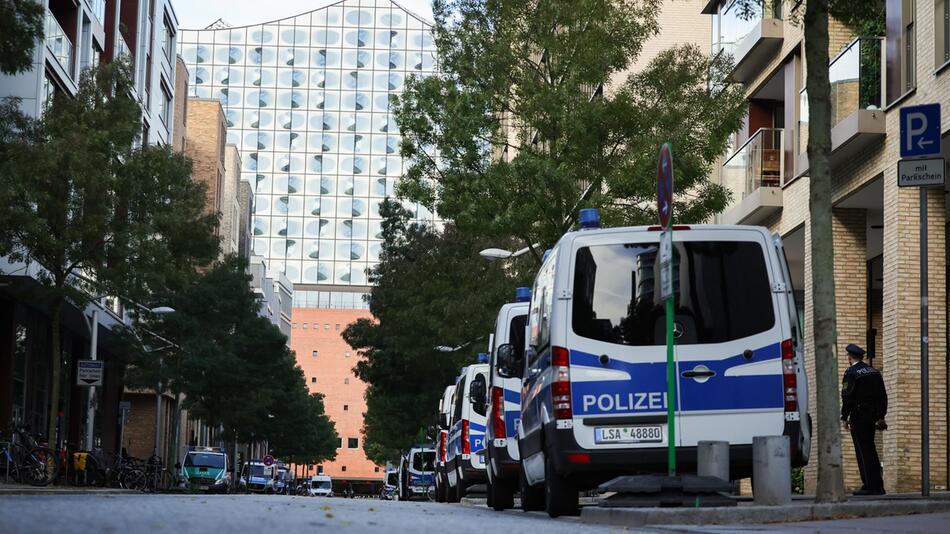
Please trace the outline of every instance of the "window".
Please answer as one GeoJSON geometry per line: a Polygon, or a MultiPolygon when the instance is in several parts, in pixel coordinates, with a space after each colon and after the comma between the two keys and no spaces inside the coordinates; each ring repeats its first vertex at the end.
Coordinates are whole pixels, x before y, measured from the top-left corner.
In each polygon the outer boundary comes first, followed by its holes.
{"type": "Polygon", "coordinates": [[[344,411],[348,411],[348,405],[344,405],[343,407],[344,411]]]}
{"type": "Polygon", "coordinates": [[[466,378],[464,375],[459,382],[456,388],[455,400],[454,413],[453,421],[458,421],[461,419],[464,394],[463,393],[466,389],[466,378]]]}
{"type": "Polygon", "coordinates": [[[161,91],[162,97],[160,103],[159,114],[161,119],[166,126],[171,126],[172,97],[163,85],[161,91]]]}
{"type": "MultiPolygon", "coordinates": [[[[677,345],[719,343],[745,338],[772,329],[775,324],[771,285],[768,276],[762,246],[756,242],[696,242],[674,243],[673,274],[675,317],[680,330],[677,345]]],[[[658,242],[582,247],[577,253],[573,291],[572,328],[577,335],[609,343],[632,346],[665,345],[665,307],[654,292],[654,280],[659,280],[657,256],[658,242]]]]}
{"type": "Polygon", "coordinates": [[[342,438],[337,437],[337,449],[342,448],[342,438]]]}
{"type": "Polygon", "coordinates": [[[317,465],[317,473],[319,474],[323,474],[324,470],[324,466],[322,465],[317,465]]]}
{"type": "Polygon", "coordinates": [[[292,328],[294,329],[298,328],[298,326],[296,322],[295,322],[293,323],[292,324],[292,328]]]}
{"type": "Polygon", "coordinates": [[[315,383],[317,382],[317,378],[315,377],[311,377],[311,383],[315,383]]]}
{"type": "Polygon", "coordinates": [[[354,449],[358,448],[358,438],[348,438],[347,443],[349,449],[354,449]]]}
{"type": "Polygon", "coordinates": [[[412,470],[419,472],[429,472],[434,471],[435,451],[421,451],[413,454],[412,463],[412,470]]]}
{"type": "Polygon", "coordinates": [[[325,330],[329,331],[328,330],[330,329],[330,325],[331,324],[327,323],[325,325],[325,330]]]}
{"type": "Polygon", "coordinates": [[[340,323],[336,323],[335,325],[335,329],[336,331],[340,331],[341,327],[341,325],[340,323]]]}
{"type": "Polygon", "coordinates": [[[378,473],[380,472],[380,468],[377,466],[375,467],[374,468],[374,473],[378,473]]]}
{"type": "Polygon", "coordinates": [[[345,357],[348,358],[351,356],[351,352],[349,351],[345,351],[345,357]]]}
{"type": "Polygon", "coordinates": [[[313,350],[312,353],[312,357],[314,358],[318,357],[318,352],[317,350],[313,350]]]}
{"type": "Polygon", "coordinates": [[[939,67],[950,60],[950,0],[935,0],[935,66],[939,67]]]}
{"type": "Polygon", "coordinates": [[[534,355],[538,357],[549,344],[549,320],[553,305],[554,279],[555,268],[559,250],[555,248],[539,271],[533,289],[529,313],[530,317],[530,344],[535,350],[534,355]]]}
{"type": "Polygon", "coordinates": [[[347,468],[345,465],[341,467],[341,471],[344,472],[346,472],[347,468]]]}
{"type": "Polygon", "coordinates": [[[916,85],[916,45],[915,41],[916,37],[915,19],[916,5],[916,0],[904,0],[902,4],[903,49],[904,53],[902,72],[903,89],[905,92],[913,89],[916,85]]]}
{"type": "Polygon", "coordinates": [[[163,22],[161,33],[161,44],[162,50],[167,59],[171,62],[173,61],[175,53],[174,40],[174,33],[168,20],[166,18],[163,22]]]}
{"type": "Polygon", "coordinates": [[[345,378],[344,380],[344,384],[349,384],[349,378],[345,378]]]}
{"type": "Polygon", "coordinates": [[[305,323],[301,323],[303,329],[308,329],[308,323],[304,322],[305,323]]]}

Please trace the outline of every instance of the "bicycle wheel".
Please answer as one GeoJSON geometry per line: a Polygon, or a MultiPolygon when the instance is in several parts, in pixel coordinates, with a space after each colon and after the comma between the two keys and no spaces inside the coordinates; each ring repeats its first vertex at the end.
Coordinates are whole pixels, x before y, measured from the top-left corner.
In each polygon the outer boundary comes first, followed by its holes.
{"type": "Polygon", "coordinates": [[[126,489],[139,490],[144,491],[146,483],[145,473],[138,469],[126,469],[120,476],[120,486],[126,489]]]}
{"type": "Polygon", "coordinates": [[[20,465],[21,474],[27,483],[34,486],[45,486],[50,484],[57,478],[59,470],[58,456],[54,450],[46,447],[37,447],[30,450],[23,459],[20,465]]]}

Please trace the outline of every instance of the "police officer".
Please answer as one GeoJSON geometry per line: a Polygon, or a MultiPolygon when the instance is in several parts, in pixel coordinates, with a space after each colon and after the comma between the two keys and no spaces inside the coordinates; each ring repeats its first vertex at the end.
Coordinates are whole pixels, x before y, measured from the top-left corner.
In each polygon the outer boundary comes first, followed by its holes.
{"type": "Polygon", "coordinates": [[[849,344],[846,348],[850,365],[843,377],[841,420],[850,431],[855,449],[863,487],[853,495],[884,495],[884,491],[881,466],[874,439],[876,429],[886,429],[884,420],[887,410],[887,396],[882,376],[879,371],[864,362],[865,350],[854,344],[849,344]]]}

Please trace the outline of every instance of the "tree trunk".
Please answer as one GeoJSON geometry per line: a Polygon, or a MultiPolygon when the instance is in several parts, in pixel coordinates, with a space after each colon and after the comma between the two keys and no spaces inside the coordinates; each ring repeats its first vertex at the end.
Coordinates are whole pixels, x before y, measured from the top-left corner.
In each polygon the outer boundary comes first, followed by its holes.
{"type": "Polygon", "coordinates": [[[61,334],[60,330],[61,324],[60,314],[63,300],[57,297],[49,308],[51,327],[51,345],[50,349],[51,381],[49,404],[47,432],[47,439],[50,447],[56,448],[58,444],[56,440],[57,421],[59,413],[62,358],[61,353],[61,334]]]}
{"type": "Polygon", "coordinates": [[[831,114],[829,68],[828,0],[808,0],[804,20],[804,37],[807,74],[806,83],[809,111],[809,130],[808,147],[810,190],[809,200],[810,218],[814,340],[817,406],[818,472],[816,498],[817,502],[837,502],[845,499],[842,472],[842,453],[839,414],[838,372],[836,346],[837,342],[833,250],[830,153],[831,149],[831,114]]]}

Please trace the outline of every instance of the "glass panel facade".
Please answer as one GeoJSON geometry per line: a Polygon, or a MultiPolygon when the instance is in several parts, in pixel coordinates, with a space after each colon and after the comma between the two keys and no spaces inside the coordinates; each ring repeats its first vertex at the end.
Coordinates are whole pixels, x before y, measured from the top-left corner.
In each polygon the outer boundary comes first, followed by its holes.
{"type": "MultiPolygon", "coordinates": [[[[267,258],[268,267],[283,272],[294,284],[368,285],[366,270],[378,262],[381,239],[379,203],[391,193],[405,166],[399,152],[400,135],[392,115],[392,96],[401,93],[409,76],[428,76],[436,71],[436,52],[430,25],[388,0],[347,0],[294,17],[258,25],[210,30],[183,30],[178,34],[179,50],[191,73],[189,96],[220,99],[229,123],[228,139],[239,147],[242,157],[242,178],[254,187],[255,211],[253,217],[254,253],[267,258]]],[[[315,298],[318,306],[327,294],[327,305],[363,307],[362,299],[329,298],[329,291],[315,298]]],[[[423,207],[407,204],[418,220],[435,222],[434,216],[423,207]]]]}

